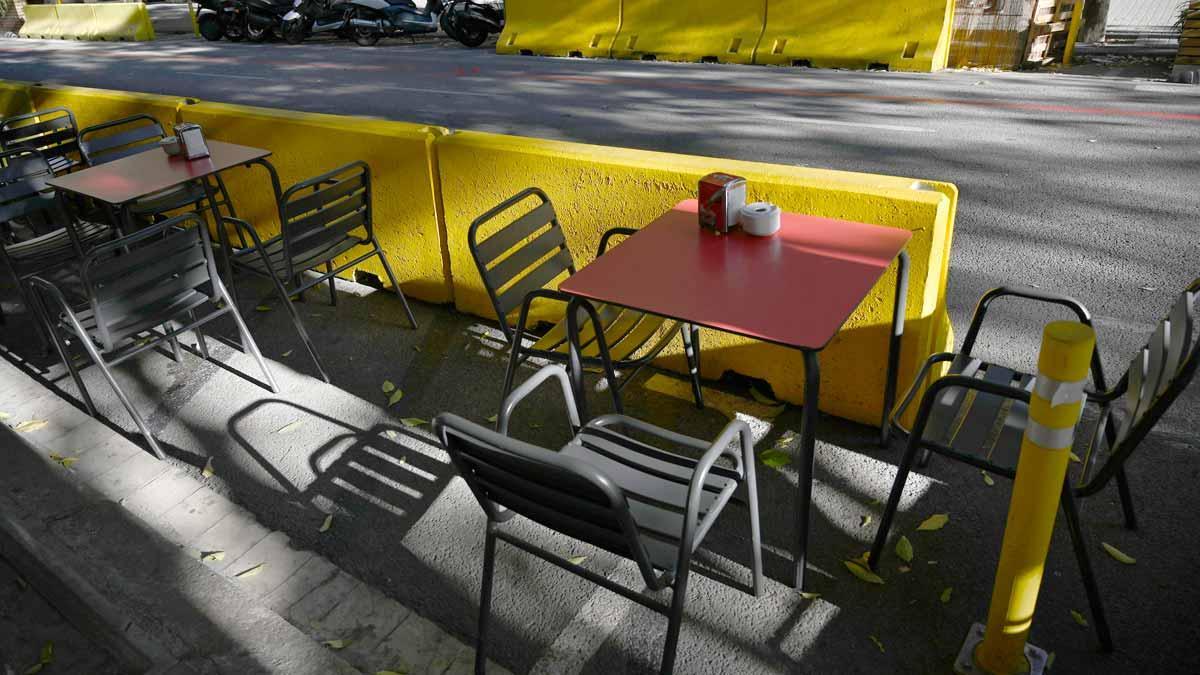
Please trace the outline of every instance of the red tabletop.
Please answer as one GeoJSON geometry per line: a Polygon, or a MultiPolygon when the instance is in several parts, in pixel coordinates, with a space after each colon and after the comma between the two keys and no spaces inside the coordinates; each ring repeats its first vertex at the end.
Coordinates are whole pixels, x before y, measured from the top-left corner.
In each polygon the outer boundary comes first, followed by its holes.
{"type": "Polygon", "coordinates": [[[270,151],[213,140],[206,140],[211,156],[193,160],[167,155],[163,150],[153,147],[143,152],[51,179],[46,182],[56,188],[87,196],[109,204],[120,205],[242,164],[269,156],[270,151]]]}
{"type": "Polygon", "coordinates": [[[787,213],[783,214],[781,230],[771,237],[755,237],[739,231],[721,236],[700,229],[697,223],[697,201],[688,199],[561,283],[560,291],[589,299],[628,307],[720,330],[801,349],[820,350],[828,344],[913,236],[908,230],[787,213]]]}

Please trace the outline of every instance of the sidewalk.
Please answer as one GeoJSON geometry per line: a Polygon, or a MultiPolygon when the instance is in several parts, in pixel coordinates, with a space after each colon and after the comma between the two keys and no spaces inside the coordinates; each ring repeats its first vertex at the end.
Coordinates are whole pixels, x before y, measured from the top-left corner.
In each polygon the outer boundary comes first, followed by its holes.
{"type": "MultiPolygon", "coordinates": [[[[394,671],[411,675],[472,672],[474,650],[316,553],[291,546],[289,536],[261,525],[249,512],[167,462],[162,462],[103,423],[89,417],[8,362],[0,358],[0,407],[7,423],[23,432],[0,428],[0,443],[6,454],[6,470],[0,476],[0,550],[74,622],[83,617],[86,632],[117,653],[126,666],[164,674],[268,672],[323,675],[394,671]]],[[[494,665],[488,672],[507,673],[494,665]]]]}

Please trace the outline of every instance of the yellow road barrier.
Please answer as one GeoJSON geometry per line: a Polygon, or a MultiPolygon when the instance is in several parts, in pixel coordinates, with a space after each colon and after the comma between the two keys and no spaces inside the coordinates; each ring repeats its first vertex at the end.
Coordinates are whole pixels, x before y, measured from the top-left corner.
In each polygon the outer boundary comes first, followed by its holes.
{"type": "Polygon", "coordinates": [[[148,11],[143,3],[79,3],[75,4],[26,5],[26,22],[20,30],[21,37],[87,40],[153,40],[155,35],[148,11]]]}
{"type": "Polygon", "coordinates": [[[755,49],[762,35],[767,18],[767,0],[745,0],[738,2],[723,0],[696,0],[664,6],[661,0],[623,0],[621,27],[613,46],[613,58],[632,59],[653,58],[657,60],[680,61],[704,61],[746,64],[753,63],[755,49]]]}
{"type": "Polygon", "coordinates": [[[27,4],[24,9],[25,17],[25,22],[19,30],[20,37],[43,39],[56,39],[62,37],[62,32],[59,27],[57,5],[41,5],[27,4]]]}
{"type": "MultiPolygon", "coordinates": [[[[365,160],[372,170],[374,231],[407,295],[431,302],[450,302],[451,293],[436,180],[433,146],[435,139],[450,132],[444,128],[405,123],[205,102],[181,108],[182,121],[198,123],[209,138],[267,149],[273,153],[269,160],[279,172],[283,188],[352,161],[365,160]]],[[[223,174],[240,217],[251,221],[265,238],[280,231],[271,186],[265,170],[258,168],[232,170],[223,174]]],[[[387,276],[375,258],[359,267],[387,284],[387,276]]]]}
{"type": "Polygon", "coordinates": [[[29,92],[30,84],[22,82],[0,81],[0,119],[31,112],[34,108],[29,92]]]}
{"type": "Polygon", "coordinates": [[[1026,654],[1026,643],[1032,623],[1054,524],[1065,480],[1074,433],[1084,404],[1083,387],[1087,380],[1095,341],[1094,330],[1081,323],[1062,321],[1046,325],[1039,357],[1037,381],[1029,407],[1029,422],[1022,444],[984,638],[974,655],[976,665],[993,675],[1013,675],[1030,671],[1031,664],[1026,654]]]}
{"type": "Polygon", "coordinates": [[[528,54],[552,56],[610,57],[614,36],[620,28],[622,0],[513,0],[506,4],[506,25],[497,42],[497,54],[528,54]]]}
{"type": "Polygon", "coordinates": [[[856,68],[885,67],[890,70],[930,72],[946,68],[955,0],[857,0],[853,2],[842,0],[768,0],[766,27],[756,53],[755,63],[773,65],[807,65],[815,67],[856,68]]]}
{"type": "Polygon", "coordinates": [[[168,132],[177,120],[177,110],[186,103],[183,98],[101,89],[55,85],[37,85],[30,88],[30,94],[34,108],[38,110],[60,106],[69,108],[76,116],[77,124],[81,128],[136,114],[148,114],[156,118],[168,132]]]}
{"type": "MultiPolygon", "coordinates": [[[[768,200],[795,212],[910,229],[915,234],[909,246],[911,261],[907,320],[899,380],[908,383],[928,355],[953,345],[944,298],[957,192],[953,185],[899,178],[651,152],[470,132],[459,132],[438,140],[437,147],[456,306],[462,311],[491,318],[492,309],[465,242],[469,223],[491,206],[529,186],[542,187],[553,200],[577,265],[583,265],[593,257],[601,233],[614,226],[641,227],[685,198],[694,197],[698,178],[713,171],[726,171],[749,178],[750,200],[768,200]]],[[[879,422],[895,281],[894,270],[888,272],[822,355],[822,410],[871,425],[879,422]]],[[[715,379],[728,369],[768,380],[779,398],[797,403],[803,400],[803,358],[795,351],[721,333],[705,332],[703,375],[715,379]]],[[[659,365],[687,373],[681,348],[676,343],[659,365]]]]}

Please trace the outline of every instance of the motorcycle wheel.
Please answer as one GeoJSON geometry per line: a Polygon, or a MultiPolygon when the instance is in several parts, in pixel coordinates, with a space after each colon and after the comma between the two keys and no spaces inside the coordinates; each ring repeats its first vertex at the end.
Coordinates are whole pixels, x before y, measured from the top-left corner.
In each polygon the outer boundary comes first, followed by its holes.
{"type": "Polygon", "coordinates": [[[251,41],[257,43],[261,43],[266,41],[272,36],[272,29],[268,27],[260,27],[253,25],[248,19],[244,29],[245,36],[251,41]]]}
{"type": "Polygon", "coordinates": [[[306,37],[304,22],[300,20],[286,21],[282,26],[282,37],[288,44],[295,45],[302,43],[306,37]]]}
{"type": "MultiPolygon", "coordinates": [[[[379,32],[371,28],[355,26],[350,26],[348,30],[350,36],[357,45],[365,47],[373,46],[378,43],[381,37],[379,32]]],[[[357,19],[370,20],[370,17],[360,9],[356,8],[350,18],[357,19]]]]}
{"type": "Polygon", "coordinates": [[[244,25],[236,25],[236,22],[226,25],[225,30],[225,38],[232,42],[241,42],[245,37],[244,25]]]}
{"type": "Polygon", "coordinates": [[[457,33],[454,37],[462,44],[470,48],[480,47],[487,39],[489,33],[485,30],[472,30],[468,28],[464,28],[457,31],[457,33]]]}
{"type": "Polygon", "coordinates": [[[207,40],[212,41],[218,41],[222,38],[224,31],[218,18],[214,15],[210,14],[206,14],[198,19],[198,29],[201,36],[207,40]]]}

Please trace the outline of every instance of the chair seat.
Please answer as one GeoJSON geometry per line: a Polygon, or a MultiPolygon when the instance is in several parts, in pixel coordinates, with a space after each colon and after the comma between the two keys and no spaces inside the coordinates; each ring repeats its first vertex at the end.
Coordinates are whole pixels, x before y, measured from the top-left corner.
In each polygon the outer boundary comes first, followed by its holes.
{"type": "MultiPolygon", "coordinates": [[[[682,537],[689,485],[696,466],[696,460],[657,448],[604,427],[586,426],[560,453],[564,455],[582,460],[600,469],[624,491],[650,561],[661,570],[672,571],[677,565],[680,541],[682,537]]],[[[711,511],[723,507],[742,480],[740,472],[714,465],[707,478],[698,516],[701,520],[711,511]]]]}
{"type": "MultiPolygon", "coordinates": [[[[659,316],[613,305],[597,304],[595,308],[604,328],[603,333],[613,363],[627,361],[658,334],[669,336],[679,327],[679,323],[659,316]]],[[[569,344],[567,338],[567,318],[564,310],[562,317],[526,351],[556,359],[565,359],[569,352],[569,344]]],[[[581,355],[588,359],[598,359],[600,355],[594,327],[586,312],[581,310],[578,322],[580,335],[581,355]]]]}
{"type": "Polygon", "coordinates": [[[53,173],[57,175],[68,172],[78,166],[82,165],[81,160],[62,155],[52,156],[47,157],[47,161],[53,173]]]}
{"type": "MultiPolygon", "coordinates": [[[[65,228],[60,228],[51,232],[7,246],[4,251],[20,272],[25,268],[37,269],[75,257],[76,253],[69,234],[65,228]]],[[[84,221],[75,225],[77,235],[84,250],[111,238],[113,230],[106,224],[84,221]]]]}
{"type": "MultiPolygon", "coordinates": [[[[129,308],[128,315],[125,321],[113,327],[113,331],[123,337],[132,336],[164,323],[163,317],[177,318],[199,307],[211,299],[208,295],[192,290],[187,291],[162,298],[145,305],[129,308]]],[[[76,311],[75,315],[88,339],[98,346],[103,345],[103,339],[98,333],[95,317],[92,309],[86,306],[76,311]]],[[[66,315],[60,315],[60,325],[72,333],[78,333],[66,315]]],[[[115,348],[112,353],[120,353],[125,348],[115,348]]]]}
{"type": "MultiPolygon", "coordinates": [[[[333,239],[316,236],[311,237],[300,243],[311,242],[309,246],[302,246],[300,250],[291,251],[293,268],[297,273],[318,267],[337,258],[347,251],[369,242],[357,238],[343,235],[333,239]]],[[[287,267],[281,234],[262,243],[269,265],[255,247],[233,250],[233,260],[235,264],[265,276],[273,273],[281,278],[287,267]]]]}

